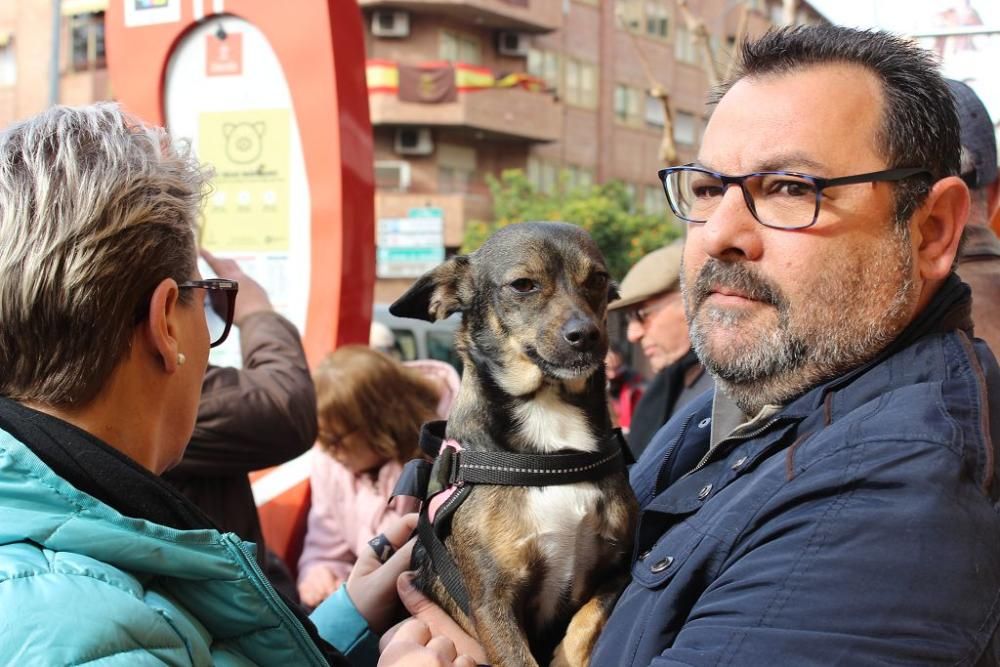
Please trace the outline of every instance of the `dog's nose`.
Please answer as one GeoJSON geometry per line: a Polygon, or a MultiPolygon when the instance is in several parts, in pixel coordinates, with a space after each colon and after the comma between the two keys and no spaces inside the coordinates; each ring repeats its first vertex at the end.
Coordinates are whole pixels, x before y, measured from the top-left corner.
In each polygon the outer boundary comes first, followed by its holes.
{"type": "Polygon", "coordinates": [[[586,351],[590,349],[598,343],[600,337],[600,333],[598,328],[594,322],[588,319],[577,317],[572,318],[563,326],[562,331],[563,338],[575,349],[579,351],[586,351]]]}

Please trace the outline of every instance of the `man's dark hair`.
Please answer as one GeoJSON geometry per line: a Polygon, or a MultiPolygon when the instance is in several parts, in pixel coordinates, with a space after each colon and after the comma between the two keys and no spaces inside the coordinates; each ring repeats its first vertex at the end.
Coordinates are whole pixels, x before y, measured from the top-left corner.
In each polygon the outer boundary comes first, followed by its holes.
{"type": "Polygon", "coordinates": [[[877,135],[877,151],[886,159],[888,168],[923,167],[931,171],[932,179],[917,177],[898,182],[895,200],[895,219],[902,226],[926,199],[933,181],[959,173],[961,148],[959,122],[952,97],[930,52],[890,33],[825,25],[789,27],[770,31],[758,39],[747,41],[739,54],[734,76],[714,92],[710,103],[716,103],[741,78],[785,74],[810,66],[828,64],[851,64],[863,67],[877,76],[881,83],[884,96],[883,120],[877,135]]]}

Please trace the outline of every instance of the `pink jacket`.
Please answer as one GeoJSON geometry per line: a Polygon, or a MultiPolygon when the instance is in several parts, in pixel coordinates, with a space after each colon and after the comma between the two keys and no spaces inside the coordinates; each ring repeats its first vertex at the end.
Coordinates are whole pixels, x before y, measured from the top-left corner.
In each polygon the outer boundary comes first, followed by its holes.
{"type": "MultiPolygon", "coordinates": [[[[407,512],[417,511],[415,500],[399,498],[389,507],[387,501],[402,471],[402,464],[391,461],[380,468],[376,477],[365,475],[357,477],[317,446],[312,461],[311,479],[312,499],[303,551],[299,561],[299,582],[312,567],[328,567],[339,580],[346,580],[359,553],[368,547],[367,542],[382,531],[387,523],[407,512]]],[[[440,418],[446,418],[458,389],[459,379],[453,367],[443,362],[428,360],[418,360],[404,364],[416,368],[436,381],[443,394],[438,409],[440,418]]]]}

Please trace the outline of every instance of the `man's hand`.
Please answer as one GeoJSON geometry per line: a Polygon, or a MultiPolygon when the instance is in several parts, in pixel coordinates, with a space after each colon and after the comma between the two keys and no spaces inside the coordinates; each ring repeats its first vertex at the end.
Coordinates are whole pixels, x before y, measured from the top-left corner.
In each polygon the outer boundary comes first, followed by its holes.
{"type": "MultiPolygon", "coordinates": [[[[233,322],[238,328],[248,316],[254,313],[274,310],[265,290],[255,280],[245,273],[234,260],[216,257],[206,250],[201,248],[200,254],[212,269],[218,277],[236,281],[240,284],[234,312],[233,322]]],[[[219,313],[219,317],[225,317],[225,313],[219,313]]]]}
{"type": "Polygon", "coordinates": [[[455,644],[445,637],[433,636],[427,624],[419,620],[411,619],[400,625],[388,645],[382,651],[378,667],[476,667],[476,660],[466,655],[458,655],[455,644]]]}
{"type": "Polygon", "coordinates": [[[405,515],[387,525],[384,534],[396,552],[384,563],[380,563],[374,549],[366,548],[359,555],[346,584],[348,594],[358,611],[367,621],[370,629],[377,634],[383,633],[401,614],[400,600],[397,596],[397,579],[409,566],[414,540],[407,541],[415,529],[418,515],[414,513],[405,515]]]}
{"type": "Polygon", "coordinates": [[[341,583],[340,579],[328,568],[320,564],[309,569],[298,586],[298,591],[302,603],[310,607],[316,607],[336,590],[341,583]]]}
{"type": "MultiPolygon", "coordinates": [[[[457,655],[471,656],[474,664],[485,664],[487,660],[485,652],[478,642],[468,634],[438,606],[416,589],[412,584],[413,572],[407,572],[398,577],[397,586],[399,596],[405,607],[422,625],[434,640],[445,640],[455,647],[457,655]]],[[[404,643],[411,648],[415,637],[413,629],[402,635],[403,630],[411,620],[395,626],[384,635],[379,645],[384,658],[392,651],[403,650],[393,648],[397,642],[404,643]]],[[[379,661],[381,665],[388,665],[393,663],[379,661]]],[[[401,660],[398,664],[411,664],[401,660]]],[[[424,645],[431,646],[425,640],[424,645]]]]}

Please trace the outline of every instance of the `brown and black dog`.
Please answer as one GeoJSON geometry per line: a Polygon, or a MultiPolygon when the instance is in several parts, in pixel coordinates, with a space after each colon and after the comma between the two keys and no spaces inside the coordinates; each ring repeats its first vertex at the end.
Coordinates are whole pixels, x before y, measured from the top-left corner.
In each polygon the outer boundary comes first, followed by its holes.
{"type": "MultiPolygon", "coordinates": [[[[453,257],[418,280],[390,309],[396,315],[432,320],[463,313],[455,344],[464,362],[464,377],[447,426],[447,436],[471,451],[547,454],[578,452],[613,453],[616,443],[608,407],[603,361],[607,350],[606,316],[608,301],[618,297],[601,253],[586,231],[571,224],[526,222],[502,228],[472,255],[453,257]]],[[[419,570],[416,584],[438,602],[483,645],[493,666],[585,665],[608,612],[627,581],[637,504],[623,467],[599,480],[541,487],[477,486],[453,515],[450,533],[444,542],[468,591],[470,619],[450,596],[423,549],[414,551],[419,570]]]]}

